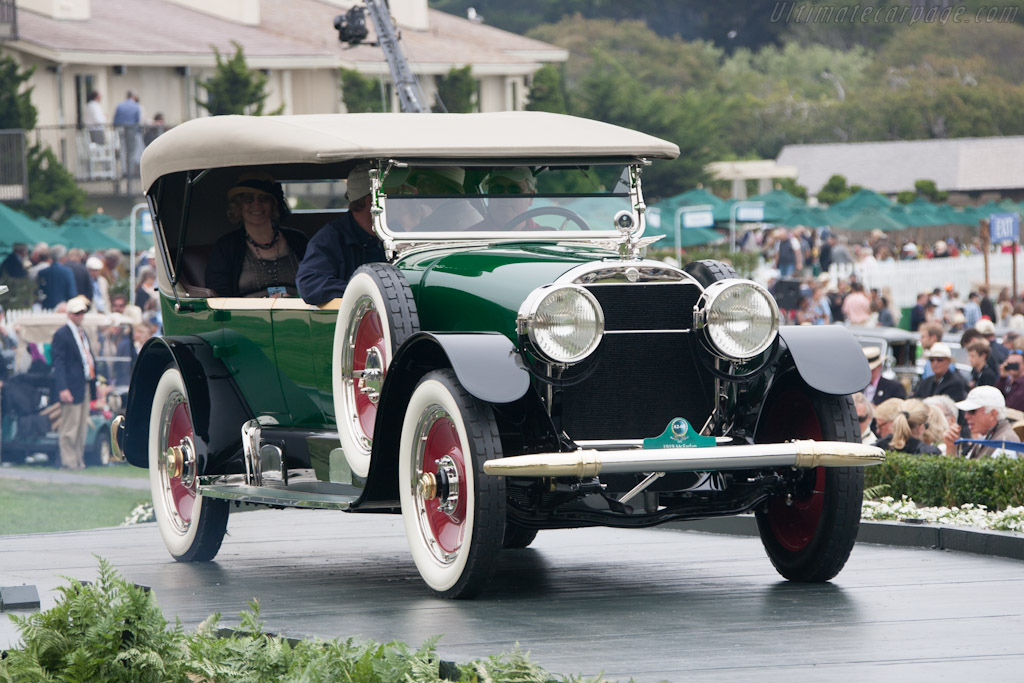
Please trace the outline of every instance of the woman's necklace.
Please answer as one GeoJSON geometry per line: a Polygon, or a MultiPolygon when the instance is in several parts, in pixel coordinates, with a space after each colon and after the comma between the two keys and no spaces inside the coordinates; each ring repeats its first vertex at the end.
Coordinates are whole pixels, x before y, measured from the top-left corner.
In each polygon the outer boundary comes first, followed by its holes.
{"type": "Polygon", "coordinates": [[[273,228],[273,236],[270,242],[264,244],[255,241],[250,235],[246,229],[245,233],[245,237],[248,243],[257,249],[268,250],[274,247],[277,243],[281,233],[275,225],[273,228]]]}

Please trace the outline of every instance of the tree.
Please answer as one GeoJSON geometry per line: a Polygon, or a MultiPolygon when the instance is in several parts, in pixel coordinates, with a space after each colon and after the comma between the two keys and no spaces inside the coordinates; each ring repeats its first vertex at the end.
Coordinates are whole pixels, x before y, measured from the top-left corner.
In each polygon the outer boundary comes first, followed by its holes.
{"type": "Polygon", "coordinates": [[[529,101],[525,109],[533,111],[542,111],[563,114],[567,112],[566,97],[561,73],[558,68],[553,65],[545,65],[534,74],[529,93],[529,101]]]}
{"type": "Polygon", "coordinates": [[[342,98],[347,111],[351,113],[382,112],[386,111],[384,99],[381,93],[381,88],[378,82],[361,74],[357,70],[341,68],[339,74],[342,90],[342,98]]]}
{"type": "MultiPolygon", "coordinates": [[[[225,59],[216,47],[212,45],[216,58],[217,65],[215,74],[201,83],[208,95],[205,102],[197,98],[196,103],[209,111],[210,115],[244,114],[263,115],[264,104],[269,94],[266,89],[268,77],[262,73],[248,70],[242,46],[238,42],[232,41],[236,51],[230,59],[225,59]]],[[[283,104],[270,115],[280,114],[284,108],[283,104]]]]}
{"type": "Polygon", "coordinates": [[[939,191],[935,181],[927,179],[918,179],[914,184],[916,194],[924,197],[934,202],[940,202],[945,201],[948,197],[948,192],[944,191],[939,191]]]}
{"type": "Polygon", "coordinates": [[[21,71],[13,58],[7,56],[0,60],[0,129],[18,129],[29,130],[35,127],[37,120],[37,112],[31,101],[32,87],[22,89],[34,73],[34,67],[21,71]]]}
{"type": "Polygon", "coordinates": [[[28,151],[29,199],[22,208],[25,213],[35,218],[45,217],[59,223],[74,215],[86,213],[86,193],[78,187],[73,176],[58,160],[50,148],[34,145],[28,151]]]}
{"type": "Polygon", "coordinates": [[[474,101],[477,87],[476,81],[471,73],[471,65],[460,68],[451,68],[447,76],[437,77],[437,96],[440,102],[431,109],[436,112],[445,111],[456,113],[464,113],[473,111],[475,105],[474,101]]]}
{"type": "Polygon", "coordinates": [[[848,187],[845,176],[838,174],[834,174],[825,184],[818,193],[817,198],[821,202],[831,205],[839,202],[853,194],[853,188],[848,187]]]}
{"type": "MultiPolygon", "coordinates": [[[[45,217],[58,221],[78,213],[85,213],[86,193],[77,186],[73,177],[61,164],[50,149],[37,144],[29,147],[26,155],[29,199],[21,209],[33,217],[45,217]]],[[[37,124],[37,110],[31,102],[32,88],[23,88],[33,74],[34,68],[22,70],[10,56],[0,59],[0,129],[32,130],[37,124]]]]}

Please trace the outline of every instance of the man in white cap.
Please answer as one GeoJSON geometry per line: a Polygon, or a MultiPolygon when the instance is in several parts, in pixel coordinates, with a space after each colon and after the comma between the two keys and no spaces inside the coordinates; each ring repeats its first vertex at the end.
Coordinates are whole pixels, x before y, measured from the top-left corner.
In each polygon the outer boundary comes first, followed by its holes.
{"type": "Polygon", "coordinates": [[[297,272],[296,283],[299,294],[308,304],[321,305],[342,296],[352,274],[358,267],[367,263],[386,261],[383,244],[373,231],[371,211],[371,184],[369,176],[369,165],[362,164],[355,167],[348,175],[346,194],[349,204],[349,211],[324,226],[310,240],[297,272]]]}
{"type": "Polygon", "coordinates": [[[85,314],[90,308],[89,299],[79,294],[67,302],[68,323],[58,329],[54,335],[51,349],[54,373],[54,382],[61,405],[61,422],[59,430],[59,450],[63,469],[79,470],[84,468],[84,447],[89,423],[90,401],[95,390],[96,362],[89,346],[89,340],[82,327],[85,314]]]}
{"type": "MultiPolygon", "coordinates": [[[[972,438],[992,442],[1010,442],[1019,443],[1020,440],[1005,416],[1005,402],[1002,393],[992,385],[973,388],[964,400],[957,402],[957,408],[965,414],[972,438]]],[[[957,454],[967,458],[974,459],[996,455],[1004,455],[1014,458],[1018,457],[1015,451],[1002,448],[998,444],[986,445],[975,443],[953,444],[959,436],[959,425],[953,425],[944,436],[947,454],[957,454]]]]}
{"type": "Polygon", "coordinates": [[[906,393],[902,384],[898,381],[888,379],[882,376],[883,366],[883,360],[880,346],[867,346],[862,349],[871,371],[871,382],[864,388],[863,393],[867,401],[874,405],[878,405],[887,399],[894,398],[906,399],[906,393]]]}
{"type": "Polygon", "coordinates": [[[98,312],[105,313],[110,312],[109,297],[109,284],[103,273],[104,265],[103,260],[96,256],[90,256],[86,259],[85,266],[89,275],[91,290],[91,299],[95,308],[98,312]]]}
{"type": "Polygon", "coordinates": [[[996,340],[995,327],[992,321],[983,317],[975,323],[974,328],[989,342],[991,349],[991,354],[996,365],[1002,364],[1009,357],[1009,350],[1002,344],[996,340]]]}
{"type": "Polygon", "coordinates": [[[920,381],[912,397],[921,399],[940,394],[947,395],[955,401],[962,401],[967,396],[967,386],[966,381],[953,366],[952,352],[948,344],[941,342],[936,342],[928,349],[926,357],[934,374],[920,381]]]}

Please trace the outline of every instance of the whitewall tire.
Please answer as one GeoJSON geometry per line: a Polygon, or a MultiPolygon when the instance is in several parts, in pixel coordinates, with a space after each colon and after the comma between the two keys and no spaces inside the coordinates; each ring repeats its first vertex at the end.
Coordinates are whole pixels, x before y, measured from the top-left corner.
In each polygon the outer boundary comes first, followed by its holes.
{"type": "Polygon", "coordinates": [[[198,467],[196,463],[195,437],[192,419],[182,376],[176,368],[168,367],[161,376],[155,391],[149,426],[149,470],[155,517],[162,537],[169,552],[176,560],[186,562],[213,560],[218,552],[225,533],[229,508],[228,501],[205,499],[198,492],[198,467]],[[165,456],[169,448],[182,449],[188,456],[181,472],[171,471],[165,456]]]}
{"type": "Polygon", "coordinates": [[[496,424],[490,407],[466,393],[451,370],[440,370],[429,373],[419,382],[410,399],[402,427],[399,455],[399,484],[403,523],[414,561],[423,579],[434,593],[444,598],[466,598],[477,594],[492,576],[502,544],[505,526],[505,488],[503,478],[484,474],[482,467],[485,460],[501,457],[501,447],[496,424]]]}

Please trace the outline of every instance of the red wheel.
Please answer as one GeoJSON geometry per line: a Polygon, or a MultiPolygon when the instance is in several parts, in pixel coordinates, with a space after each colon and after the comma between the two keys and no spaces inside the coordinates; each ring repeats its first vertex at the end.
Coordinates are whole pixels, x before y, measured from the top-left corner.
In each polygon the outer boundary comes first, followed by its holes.
{"type": "Polygon", "coordinates": [[[217,555],[225,533],[228,514],[228,502],[220,500],[205,500],[198,491],[198,456],[192,418],[181,374],[176,368],[168,368],[160,378],[155,392],[150,420],[149,470],[155,517],[162,537],[171,555],[178,561],[208,561],[217,555]]]}
{"type": "Polygon", "coordinates": [[[466,393],[451,370],[430,372],[419,382],[410,399],[402,427],[399,452],[399,484],[403,521],[413,558],[423,579],[437,595],[449,598],[470,597],[481,590],[493,573],[502,543],[505,527],[505,495],[503,478],[485,475],[482,468],[485,460],[501,457],[500,441],[491,409],[466,393]]]}
{"type": "Polygon", "coordinates": [[[341,302],[335,332],[332,377],[335,414],[339,437],[346,459],[353,473],[361,477],[368,476],[378,403],[386,373],[394,354],[402,342],[418,330],[418,319],[409,286],[401,272],[386,264],[374,263],[360,267],[350,279],[341,302]]]}
{"type": "MultiPolygon", "coordinates": [[[[836,575],[846,563],[855,542],[859,524],[863,490],[863,468],[835,468],[821,468],[779,471],[788,480],[786,492],[770,497],[755,513],[761,538],[769,558],[780,573],[790,580],[812,582],[828,581],[836,575]]],[[[860,442],[859,431],[851,398],[820,394],[802,387],[781,392],[770,397],[758,431],[757,443],[775,443],[797,438],[819,440],[860,442]]]]}

